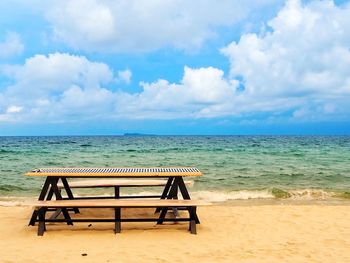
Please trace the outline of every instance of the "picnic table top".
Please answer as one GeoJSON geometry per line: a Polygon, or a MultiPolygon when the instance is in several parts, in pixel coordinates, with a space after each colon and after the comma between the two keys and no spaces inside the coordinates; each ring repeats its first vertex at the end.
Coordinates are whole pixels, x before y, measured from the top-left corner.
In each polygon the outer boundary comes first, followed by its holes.
{"type": "Polygon", "coordinates": [[[141,168],[129,167],[119,168],[115,168],[107,167],[105,168],[45,168],[35,169],[26,173],[25,175],[30,176],[56,176],[60,177],[64,176],[71,177],[158,177],[181,176],[200,176],[203,174],[197,168],[193,167],[165,167],[141,168]]]}

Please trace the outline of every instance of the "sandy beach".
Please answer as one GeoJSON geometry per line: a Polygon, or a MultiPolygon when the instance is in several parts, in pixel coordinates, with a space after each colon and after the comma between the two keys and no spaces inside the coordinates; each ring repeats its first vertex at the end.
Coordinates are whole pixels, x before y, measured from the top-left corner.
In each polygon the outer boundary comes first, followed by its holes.
{"type": "MultiPolygon", "coordinates": [[[[203,207],[198,210],[201,221],[197,235],[191,235],[187,230],[187,224],[155,226],[155,223],[123,223],[122,228],[122,233],[115,235],[113,231],[113,224],[107,223],[93,223],[90,228],[87,223],[76,223],[73,227],[62,224],[49,225],[43,237],[36,236],[37,227],[26,226],[32,209],[24,206],[6,207],[0,207],[0,262],[7,262],[187,262],[350,262],[350,210],[348,205],[295,205],[291,204],[263,205],[244,205],[226,205],[203,207]]],[[[96,210],[92,211],[84,210],[84,214],[99,213],[96,210]]]]}

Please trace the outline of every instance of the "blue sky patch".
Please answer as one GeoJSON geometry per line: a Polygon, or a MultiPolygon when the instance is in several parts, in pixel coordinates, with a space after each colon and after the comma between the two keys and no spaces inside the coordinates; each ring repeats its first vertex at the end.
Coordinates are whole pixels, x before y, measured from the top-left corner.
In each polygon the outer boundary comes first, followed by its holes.
{"type": "Polygon", "coordinates": [[[131,132],[158,134],[349,134],[350,64],[350,1],[309,0],[227,1],[111,1],[83,0],[42,2],[17,0],[0,2],[0,135],[86,135],[121,134],[131,132]]]}

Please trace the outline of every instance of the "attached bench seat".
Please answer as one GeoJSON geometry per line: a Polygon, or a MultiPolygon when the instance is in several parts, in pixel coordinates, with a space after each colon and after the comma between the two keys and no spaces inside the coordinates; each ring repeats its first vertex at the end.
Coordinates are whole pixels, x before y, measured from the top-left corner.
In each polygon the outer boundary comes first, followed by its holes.
{"type": "MultiPolygon", "coordinates": [[[[69,182],[69,188],[72,189],[103,188],[114,188],[114,196],[77,196],[73,199],[105,199],[116,198],[120,199],[125,198],[138,198],[136,199],[145,198],[162,198],[162,199],[166,198],[167,190],[160,195],[120,195],[120,188],[125,187],[163,187],[167,185],[167,180],[159,180],[125,179],[100,179],[96,180],[73,180],[69,182]]],[[[57,184],[59,190],[65,189],[65,186],[62,182],[57,184]]],[[[185,181],[185,186],[193,186],[194,182],[192,181],[185,181]]],[[[68,199],[72,199],[72,197],[68,199]]]]}
{"type": "MultiPolygon", "coordinates": [[[[138,187],[165,186],[167,182],[166,180],[142,180],[136,179],[138,180],[128,179],[124,180],[120,179],[110,179],[106,180],[88,180],[70,181],[69,183],[69,187],[72,188],[88,188],[109,187],[138,187]]],[[[185,181],[186,186],[193,185],[193,181],[185,181]]],[[[62,183],[58,183],[58,188],[61,189],[65,187],[62,183]]]]}
{"type": "Polygon", "coordinates": [[[209,205],[210,203],[204,201],[198,200],[169,199],[140,200],[120,199],[109,199],[107,200],[58,200],[40,201],[36,201],[30,204],[31,206],[38,207],[61,208],[73,208],[77,207],[84,208],[92,208],[96,207],[103,208],[111,208],[118,207],[122,208],[141,207],[179,207],[198,206],[209,205]]]}
{"type": "Polygon", "coordinates": [[[37,221],[39,222],[38,231],[38,235],[41,237],[46,229],[46,222],[65,222],[71,225],[75,222],[115,222],[115,233],[121,233],[121,222],[157,222],[157,224],[161,224],[165,221],[185,221],[189,222],[189,229],[192,234],[196,234],[196,220],[197,216],[196,211],[197,206],[209,205],[211,204],[203,201],[170,199],[159,199],[153,200],[108,199],[104,200],[63,200],[37,201],[29,205],[34,206],[37,211],[37,221]],[[67,208],[115,208],[115,219],[72,219],[68,213],[67,208]],[[162,211],[159,218],[121,218],[121,208],[142,208],[161,208],[162,211]],[[189,218],[165,218],[166,213],[169,208],[181,208],[179,207],[188,209],[189,214],[189,218]],[[61,209],[65,218],[63,219],[52,218],[46,219],[46,213],[48,208],[57,208],[61,209]]]}

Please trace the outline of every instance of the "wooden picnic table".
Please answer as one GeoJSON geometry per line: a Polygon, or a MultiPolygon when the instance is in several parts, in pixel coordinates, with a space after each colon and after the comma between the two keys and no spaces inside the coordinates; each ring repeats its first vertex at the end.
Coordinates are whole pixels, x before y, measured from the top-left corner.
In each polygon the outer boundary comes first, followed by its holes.
{"type": "MultiPolygon", "coordinates": [[[[26,173],[27,176],[35,176],[46,177],[44,184],[38,198],[38,201],[51,200],[54,196],[56,200],[70,199],[71,200],[76,199],[73,194],[67,178],[143,178],[166,178],[167,181],[160,197],[160,199],[177,199],[179,191],[184,199],[191,199],[185,184],[183,177],[196,176],[202,176],[202,173],[196,167],[156,167],[154,168],[44,168],[36,169],[26,173]],[[67,198],[63,198],[59,186],[60,180],[67,195],[67,198]]],[[[35,209],[28,225],[35,225],[37,217],[37,212],[35,209]]],[[[68,209],[63,207],[59,210],[67,220],[69,217],[68,209]]],[[[157,212],[161,211],[160,218],[164,218],[167,210],[158,208],[157,212]]],[[[115,198],[120,198],[119,187],[115,187],[115,198]]],[[[79,213],[79,208],[73,208],[75,213],[79,213]]],[[[197,215],[195,215],[196,223],[199,223],[197,215]]]]}

